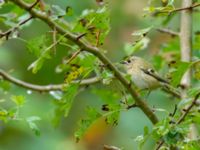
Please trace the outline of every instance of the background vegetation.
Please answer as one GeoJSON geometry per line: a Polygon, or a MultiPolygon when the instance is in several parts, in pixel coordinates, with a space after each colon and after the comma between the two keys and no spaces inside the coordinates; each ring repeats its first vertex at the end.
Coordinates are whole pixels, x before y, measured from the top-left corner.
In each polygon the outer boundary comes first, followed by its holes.
{"type": "Polygon", "coordinates": [[[0,2],[0,38],[0,112],[0,150],[10,150],[14,149],[27,150],[41,149],[46,150],[101,150],[106,145],[113,145],[122,149],[155,149],[162,145],[166,149],[177,147],[181,149],[200,149],[198,133],[200,117],[198,107],[199,83],[200,74],[199,63],[200,51],[199,38],[199,0],[194,2],[166,0],[128,0],[118,1],[114,0],[106,1],[93,1],[89,0],[79,1],[69,0],[65,1],[41,0],[36,1],[30,0],[9,0],[0,2]],[[129,55],[141,56],[151,62],[164,78],[171,78],[172,92],[158,89],[154,91],[146,98],[146,92],[137,92],[137,87],[131,87],[116,72],[106,61],[101,54],[105,54],[113,66],[129,55]],[[33,11],[43,13],[66,32],[74,33],[69,35],[61,32],[53,25],[48,26],[49,19],[36,16],[33,11]],[[50,85],[61,84],[66,86],[60,86],[54,90],[35,87],[29,84],[42,85],[50,85]],[[84,81],[89,78],[99,82],[85,85],[76,81],[84,81]],[[183,74],[189,69],[194,73],[183,78],[183,74]],[[24,84],[17,85],[15,79],[22,80],[24,84]],[[180,18],[186,15],[186,22],[182,22],[180,18]],[[92,52],[97,46],[99,53],[92,52]],[[142,103],[143,99],[147,104],[148,108],[142,103]],[[179,96],[175,97],[174,92],[178,92],[179,96]],[[154,116],[152,117],[151,113],[155,114],[159,120],[154,116]],[[21,2],[26,2],[27,8],[21,2]],[[31,13],[34,18],[29,18],[31,13]],[[136,107],[127,108],[131,105],[136,107]],[[179,85],[185,86],[182,89],[179,85]],[[84,44],[90,48],[85,47],[84,44]]]}

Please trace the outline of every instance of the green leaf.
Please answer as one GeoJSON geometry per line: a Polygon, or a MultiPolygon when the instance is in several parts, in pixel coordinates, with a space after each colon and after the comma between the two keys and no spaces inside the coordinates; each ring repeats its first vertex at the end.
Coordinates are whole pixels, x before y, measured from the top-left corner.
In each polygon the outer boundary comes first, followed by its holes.
{"type": "Polygon", "coordinates": [[[171,128],[169,132],[165,135],[164,136],[163,138],[166,144],[173,145],[177,144],[179,142],[177,141],[181,141],[184,140],[184,136],[182,132],[184,131],[180,128],[178,127],[174,127],[172,128],[171,128]]]}
{"type": "Polygon", "coordinates": [[[134,36],[144,36],[154,27],[152,26],[148,27],[147,28],[136,31],[135,31],[131,34],[134,36]]]}
{"type": "Polygon", "coordinates": [[[162,51],[165,52],[175,52],[179,53],[180,51],[180,47],[179,38],[175,37],[177,38],[173,38],[172,40],[169,40],[171,41],[166,44],[163,44],[162,47],[162,51]]]}
{"type": "Polygon", "coordinates": [[[168,16],[170,12],[174,10],[174,6],[172,5],[168,5],[164,7],[154,7],[152,6],[144,8],[144,10],[146,13],[148,15],[153,13],[155,17],[156,16],[168,16]]]}
{"type": "Polygon", "coordinates": [[[174,0],[168,0],[168,5],[173,5],[174,4],[174,0]]]}
{"type": "Polygon", "coordinates": [[[29,65],[28,70],[29,70],[33,69],[32,70],[33,73],[37,73],[39,69],[40,70],[42,68],[43,64],[46,59],[50,59],[51,57],[51,51],[50,51],[52,47],[52,46],[51,44],[48,48],[46,45],[46,44],[48,40],[49,39],[45,36],[43,35],[39,37],[37,37],[35,38],[29,41],[28,40],[27,47],[31,53],[32,53],[37,56],[38,59],[34,61],[34,62],[29,65]]]}
{"type": "Polygon", "coordinates": [[[113,125],[117,125],[118,123],[119,118],[121,109],[120,101],[119,103],[120,95],[116,92],[111,90],[101,89],[103,90],[99,89],[97,90],[93,90],[93,92],[99,96],[106,104],[104,104],[102,110],[108,111],[102,115],[106,117],[106,122],[109,124],[113,125]]]}
{"type": "Polygon", "coordinates": [[[193,50],[198,50],[199,52],[200,48],[200,33],[196,33],[194,39],[193,46],[193,50]]]}
{"type": "Polygon", "coordinates": [[[47,37],[44,35],[40,36],[39,36],[32,39],[28,41],[27,40],[27,45],[26,45],[29,51],[30,52],[34,54],[35,56],[40,57],[43,51],[46,47],[45,43],[47,42],[47,37]]]}
{"type": "Polygon", "coordinates": [[[32,63],[28,66],[28,70],[31,70],[32,68],[32,71],[34,74],[38,72],[42,67],[45,59],[41,57],[41,58],[38,59],[32,63]]]}
{"type": "Polygon", "coordinates": [[[1,87],[4,92],[5,90],[5,92],[10,90],[11,86],[9,82],[4,80],[1,80],[0,78],[0,89],[1,87]]]}
{"type": "Polygon", "coordinates": [[[124,47],[124,50],[127,56],[129,56],[136,52],[140,50],[142,50],[146,48],[147,48],[148,45],[150,41],[150,39],[146,37],[144,37],[138,41],[134,43],[126,43],[124,47]]]}
{"type": "Polygon", "coordinates": [[[32,116],[27,118],[26,117],[26,122],[27,122],[30,128],[35,134],[35,135],[39,136],[40,135],[40,131],[38,127],[35,122],[36,121],[42,120],[39,118],[41,117],[36,116],[32,116]]]}
{"type": "Polygon", "coordinates": [[[59,123],[62,117],[62,116],[67,117],[71,108],[71,107],[73,103],[73,101],[78,91],[79,84],[69,84],[64,90],[65,92],[61,100],[57,100],[55,101],[56,107],[54,114],[54,117],[52,121],[54,126],[58,126],[59,123]]]}
{"type": "Polygon", "coordinates": [[[9,121],[8,120],[8,111],[4,109],[0,109],[0,120],[4,121],[5,122],[9,121]]]}
{"type": "Polygon", "coordinates": [[[12,96],[11,98],[13,102],[15,102],[18,107],[20,107],[24,105],[25,101],[25,97],[21,95],[17,96],[12,96]]]}
{"type": "Polygon", "coordinates": [[[109,112],[104,114],[103,116],[106,116],[106,120],[105,120],[107,124],[114,125],[112,126],[118,125],[119,117],[120,117],[120,113],[121,109],[120,111],[121,106],[119,104],[117,105],[108,105],[109,112]]]}
{"type": "Polygon", "coordinates": [[[193,63],[193,67],[194,75],[195,79],[200,80],[200,61],[197,61],[193,63]]]}
{"type": "Polygon", "coordinates": [[[171,84],[176,87],[177,86],[179,85],[182,78],[184,74],[189,68],[191,65],[191,63],[187,62],[179,62],[178,61],[176,70],[171,73],[172,81],[171,79],[171,84]]]}
{"type": "Polygon", "coordinates": [[[147,126],[145,126],[144,129],[144,135],[140,135],[135,138],[135,141],[138,142],[139,142],[139,146],[138,149],[141,150],[142,150],[142,149],[144,145],[148,139],[150,135],[149,132],[149,130],[147,126]]]}
{"type": "Polygon", "coordinates": [[[103,82],[102,80],[103,84],[107,84],[106,85],[110,84],[110,83],[114,77],[113,73],[109,70],[106,69],[105,68],[101,74],[101,76],[103,80],[103,82]]]}
{"type": "Polygon", "coordinates": [[[73,11],[72,7],[68,6],[66,8],[66,15],[68,16],[72,16],[74,12],[73,11]]]}
{"type": "Polygon", "coordinates": [[[74,133],[76,134],[74,134],[77,142],[83,137],[89,128],[97,119],[101,117],[101,114],[94,109],[95,108],[87,107],[86,112],[87,117],[86,118],[79,121],[79,126],[78,130],[74,133]]]}
{"type": "Polygon", "coordinates": [[[160,139],[160,137],[162,137],[168,133],[170,129],[170,126],[171,128],[169,121],[170,123],[170,118],[166,118],[164,119],[159,122],[153,127],[152,136],[156,141],[160,139]]]}
{"type": "Polygon", "coordinates": [[[85,34],[86,33],[87,33],[84,37],[88,38],[86,39],[88,40],[94,44],[101,45],[103,44],[106,37],[110,30],[110,23],[109,12],[106,7],[102,7],[95,11],[93,10],[84,10],[81,17],[80,18],[75,24],[73,28],[73,32],[77,32],[85,34]]]}

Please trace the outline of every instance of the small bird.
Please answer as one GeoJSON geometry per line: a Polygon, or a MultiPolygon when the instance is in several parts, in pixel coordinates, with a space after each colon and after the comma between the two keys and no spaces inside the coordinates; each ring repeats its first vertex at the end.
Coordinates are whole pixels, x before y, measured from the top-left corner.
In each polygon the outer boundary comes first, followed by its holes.
{"type": "Polygon", "coordinates": [[[151,64],[145,60],[141,58],[136,56],[133,56],[128,59],[120,63],[124,64],[124,66],[128,74],[131,75],[131,79],[136,86],[142,90],[145,89],[152,90],[157,88],[161,86],[161,84],[169,84],[169,82],[159,76],[157,72],[156,72],[151,64]]]}

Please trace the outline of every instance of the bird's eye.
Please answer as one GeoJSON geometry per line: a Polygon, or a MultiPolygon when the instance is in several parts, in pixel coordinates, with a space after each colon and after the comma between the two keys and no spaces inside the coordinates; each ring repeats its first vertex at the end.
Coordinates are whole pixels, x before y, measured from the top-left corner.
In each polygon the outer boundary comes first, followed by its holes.
{"type": "Polygon", "coordinates": [[[132,61],[130,59],[126,61],[129,63],[132,61]]]}

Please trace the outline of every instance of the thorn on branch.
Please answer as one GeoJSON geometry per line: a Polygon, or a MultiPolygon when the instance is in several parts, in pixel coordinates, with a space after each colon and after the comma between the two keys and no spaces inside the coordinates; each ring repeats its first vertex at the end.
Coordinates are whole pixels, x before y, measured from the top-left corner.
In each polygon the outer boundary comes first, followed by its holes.
{"type": "Polygon", "coordinates": [[[129,105],[125,108],[127,109],[131,109],[132,108],[138,107],[138,105],[134,103],[135,104],[129,105]]]}
{"type": "Polygon", "coordinates": [[[84,33],[80,35],[75,39],[78,41],[88,33],[84,33]]]}
{"type": "Polygon", "coordinates": [[[40,1],[41,0],[35,0],[37,1],[33,3],[29,8],[29,10],[30,10],[37,5],[40,1]]]}
{"type": "Polygon", "coordinates": [[[174,117],[175,113],[176,114],[178,106],[177,108],[177,104],[175,104],[175,107],[173,113],[170,113],[169,116],[174,117]]]}

